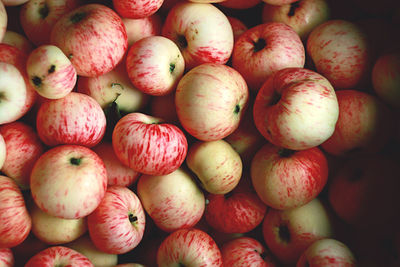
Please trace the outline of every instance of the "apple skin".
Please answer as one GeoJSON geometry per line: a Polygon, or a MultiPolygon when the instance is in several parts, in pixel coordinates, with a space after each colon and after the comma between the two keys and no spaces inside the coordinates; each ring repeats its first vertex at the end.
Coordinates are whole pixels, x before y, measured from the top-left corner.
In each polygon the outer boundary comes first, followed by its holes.
{"type": "Polygon", "coordinates": [[[112,0],[113,7],[116,12],[123,18],[138,19],[145,18],[150,16],[157,12],[163,3],[163,0],[143,0],[139,1],[119,0],[112,0]]]}
{"type": "Polygon", "coordinates": [[[139,179],[137,186],[137,193],[147,214],[151,217],[157,227],[166,232],[172,232],[179,229],[193,227],[200,219],[203,216],[205,207],[205,199],[204,194],[197,185],[189,172],[180,168],[170,174],[158,176],[146,175],[142,175],[139,179]]]}
{"type": "Polygon", "coordinates": [[[239,237],[226,243],[222,245],[221,250],[222,257],[224,266],[241,267],[239,266],[265,267],[272,267],[277,266],[275,262],[272,258],[268,253],[267,249],[257,240],[253,238],[249,237],[239,237]]]}
{"type": "Polygon", "coordinates": [[[305,61],[305,51],[304,46],[298,34],[289,26],[280,22],[269,22],[254,26],[241,35],[239,39],[235,42],[232,55],[232,65],[245,79],[250,90],[257,92],[268,77],[278,70],[291,67],[296,67],[300,68],[304,67],[305,61]]]}
{"type": "Polygon", "coordinates": [[[49,146],[53,147],[62,144],[66,144],[83,145],[88,147],[92,147],[98,144],[102,139],[105,133],[106,125],[106,117],[100,105],[91,96],[73,91],[64,97],[60,99],[45,101],[40,107],[36,116],[36,123],[37,133],[42,142],[49,146]]]}
{"type": "Polygon", "coordinates": [[[157,36],[161,35],[162,23],[161,16],[157,13],[152,15],[141,19],[137,19],[121,18],[124,24],[126,29],[128,41],[128,48],[132,45],[137,41],[143,38],[150,36],[157,36]]]}
{"type": "Polygon", "coordinates": [[[355,257],[350,249],[343,243],[335,239],[327,238],[316,241],[306,249],[302,255],[297,262],[296,267],[304,267],[308,266],[313,267],[344,266],[349,267],[353,267],[357,266],[355,257]]]}
{"type": "Polygon", "coordinates": [[[36,162],[31,173],[31,193],[34,200],[39,208],[53,216],[68,219],[77,219],[82,218],[94,211],[101,201],[107,188],[107,175],[105,166],[101,159],[97,154],[87,147],[76,145],[61,145],[45,151],[36,162]]]}
{"type": "Polygon", "coordinates": [[[309,202],[319,195],[326,185],[328,178],[328,163],[324,154],[317,146],[306,150],[298,151],[294,151],[275,146],[270,143],[266,143],[256,154],[253,158],[251,165],[251,173],[252,183],[258,195],[265,204],[272,208],[282,210],[295,208],[303,205],[309,202]]]}
{"type": "Polygon", "coordinates": [[[6,159],[7,151],[6,144],[3,136],[0,131],[0,171],[4,165],[5,159],[6,159]]]}
{"type": "Polygon", "coordinates": [[[237,185],[242,175],[243,165],[240,156],[229,143],[223,140],[218,140],[206,142],[198,141],[190,145],[186,159],[186,163],[189,169],[194,173],[200,181],[203,188],[208,192],[214,194],[225,194],[233,190],[237,185]]]}
{"type": "Polygon", "coordinates": [[[62,264],[66,264],[71,266],[90,267],[94,267],[94,266],[87,257],[76,251],[70,248],[63,246],[52,246],[41,251],[32,257],[25,265],[25,267],[38,267],[36,266],[48,267],[57,266],[62,264]]]}
{"type": "Polygon", "coordinates": [[[74,241],[84,234],[87,230],[87,225],[86,218],[74,219],[65,219],[56,217],[51,215],[47,213],[42,210],[36,205],[31,198],[28,199],[32,201],[28,203],[29,207],[28,209],[31,217],[32,223],[32,227],[31,231],[36,237],[47,244],[52,245],[56,245],[63,244],[74,241]]]}
{"type": "Polygon", "coordinates": [[[239,10],[243,10],[248,9],[254,7],[262,2],[262,0],[225,0],[227,1],[220,2],[219,5],[226,8],[234,9],[239,10]]]}
{"type": "Polygon", "coordinates": [[[162,35],[172,40],[178,45],[185,60],[185,66],[187,70],[204,63],[226,64],[231,55],[234,41],[232,28],[225,14],[212,4],[208,3],[194,3],[186,1],[182,1],[173,6],[167,15],[162,28],[162,35]]]}
{"type": "Polygon", "coordinates": [[[8,123],[13,122],[21,118],[24,114],[25,102],[27,97],[25,81],[24,81],[23,77],[19,71],[14,65],[4,62],[0,62],[0,84],[1,88],[0,95],[0,125],[8,123]]]}
{"type": "Polygon", "coordinates": [[[185,68],[185,61],[177,45],[171,40],[162,36],[149,36],[135,42],[129,49],[126,60],[126,69],[131,82],[139,90],[149,95],[153,95],[157,96],[164,95],[171,93],[175,90],[177,84],[184,72],[185,68]]]}
{"type": "Polygon", "coordinates": [[[108,187],[104,197],[98,206],[88,217],[88,226],[90,237],[96,247],[101,251],[111,254],[121,254],[129,252],[137,246],[142,240],[145,227],[145,213],[141,203],[137,195],[127,187],[115,185],[108,187]]]}
{"type": "Polygon", "coordinates": [[[298,260],[303,252],[314,242],[320,239],[333,237],[333,227],[332,218],[327,207],[317,197],[305,205],[292,209],[282,211],[282,210],[269,209],[264,219],[262,226],[262,231],[266,245],[282,264],[295,264],[298,260]]]}
{"type": "Polygon", "coordinates": [[[7,11],[5,7],[3,2],[1,2],[0,5],[0,41],[1,43],[7,30],[8,16],[7,11]]]}
{"type": "Polygon", "coordinates": [[[94,77],[87,77],[79,76],[77,83],[77,92],[87,94],[96,100],[100,105],[103,110],[105,110],[111,106],[114,101],[120,112],[124,114],[138,111],[145,107],[148,102],[150,97],[133,86],[129,78],[124,60],[114,68],[114,69],[102,75],[94,77]]]}
{"type": "Polygon", "coordinates": [[[33,44],[22,34],[18,32],[7,30],[4,35],[2,43],[5,44],[10,45],[19,49],[23,54],[27,54],[28,55],[34,48],[33,44]]]}
{"type": "Polygon", "coordinates": [[[202,141],[213,141],[221,139],[227,136],[236,130],[248,105],[249,92],[244,78],[234,69],[226,65],[211,63],[206,63],[192,69],[181,78],[176,89],[175,96],[175,101],[176,111],[180,122],[183,127],[189,134],[202,141]]]}
{"type": "Polygon", "coordinates": [[[44,153],[45,149],[36,132],[30,125],[20,121],[17,121],[6,124],[0,126],[0,133],[4,139],[6,147],[6,156],[5,161],[1,170],[5,175],[13,179],[23,191],[29,189],[30,185],[30,175],[33,167],[38,158],[44,153]]]}
{"type": "Polygon", "coordinates": [[[15,265],[14,255],[12,250],[8,248],[3,248],[1,249],[0,250],[0,266],[5,267],[11,267],[15,266],[14,263],[15,265]]]}
{"type": "Polygon", "coordinates": [[[372,82],[374,91],[383,101],[391,106],[396,108],[400,108],[400,53],[388,53],[380,56],[375,62],[372,71],[372,82]]]}
{"type": "Polygon", "coordinates": [[[12,248],[22,243],[27,237],[31,229],[32,223],[31,218],[27,209],[23,194],[17,184],[10,178],[6,176],[0,175],[0,189],[1,187],[0,196],[0,248],[12,248]]]}
{"type": "Polygon", "coordinates": [[[122,59],[128,47],[126,30],[121,18],[117,13],[107,6],[100,4],[86,4],[75,9],[65,14],[54,24],[50,37],[50,43],[59,47],[70,60],[76,70],[78,75],[88,77],[98,76],[106,73],[112,70],[122,59]]]}
{"type": "Polygon", "coordinates": [[[140,173],[133,170],[122,163],[116,156],[113,147],[111,143],[104,140],[100,143],[91,149],[96,153],[97,153],[104,163],[107,171],[108,185],[117,185],[129,187],[136,183],[140,175],[140,173]]]}
{"type": "Polygon", "coordinates": [[[263,2],[273,5],[277,5],[279,6],[292,3],[297,1],[299,0],[263,0],[263,2]]]}
{"type": "Polygon", "coordinates": [[[228,19],[232,27],[234,37],[234,41],[236,41],[248,28],[241,20],[235,17],[231,16],[227,16],[228,19]]]}
{"type": "Polygon", "coordinates": [[[320,145],[325,141],[333,134],[339,114],[339,107],[335,90],[327,79],[321,75],[311,70],[300,68],[287,68],[277,72],[267,79],[260,90],[257,94],[253,108],[254,121],[257,128],[264,137],[270,142],[276,145],[293,150],[302,150],[311,148],[320,145]]]}
{"type": "Polygon", "coordinates": [[[50,37],[51,31],[54,25],[60,17],[76,8],[81,4],[81,0],[35,0],[26,2],[26,3],[20,7],[19,21],[25,35],[35,46],[46,45],[50,44],[50,37]]]}
{"type": "Polygon", "coordinates": [[[162,175],[171,173],[180,167],[186,157],[188,144],[184,133],[177,126],[168,123],[164,123],[158,118],[145,114],[136,112],[128,114],[121,118],[113,129],[112,140],[113,147],[116,155],[122,163],[140,173],[152,175],[162,175]]]}
{"type": "Polygon", "coordinates": [[[157,252],[157,262],[158,266],[163,267],[175,266],[180,264],[189,267],[201,266],[208,267],[222,267],[223,265],[221,251],[213,239],[205,232],[201,230],[192,228],[188,229],[182,229],[175,231],[165,238],[161,244],[157,252]]]}
{"type": "Polygon", "coordinates": [[[371,61],[372,51],[368,42],[367,36],[360,26],[347,20],[331,19],[314,28],[307,39],[306,48],[308,54],[313,62],[318,73],[319,73],[328,79],[336,90],[341,89],[352,89],[363,85],[368,79],[371,69],[371,61]]]}
{"type": "Polygon", "coordinates": [[[74,67],[70,61],[58,47],[51,45],[43,45],[38,47],[29,54],[26,65],[27,72],[30,79],[31,84],[40,95],[46,98],[53,99],[58,99],[64,97],[74,89],[77,79],[77,74],[74,67]]]}
{"type": "Polygon", "coordinates": [[[389,143],[393,135],[394,130],[392,113],[384,103],[374,95],[364,92],[356,90],[347,89],[336,91],[339,107],[339,116],[332,136],[320,145],[324,151],[330,154],[338,156],[347,156],[363,154],[371,154],[379,152],[383,149],[385,145],[389,143]]]}
{"type": "Polygon", "coordinates": [[[72,242],[65,245],[66,246],[82,254],[87,257],[94,266],[107,267],[115,267],[118,262],[118,254],[111,254],[103,252],[96,248],[91,239],[89,235],[85,235],[72,242]]]}
{"type": "Polygon", "coordinates": [[[306,41],[309,34],[315,27],[322,23],[326,21],[330,18],[330,8],[328,4],[327,0],[303,0],[301,1],[296,1],[289,4],[281,5],[272,5],[265,3],[263,7],[262,14],[262,22],[265,23],[274,21],[278,22],[282,22],[292,27],[298,34],[304,43],[306,41]]]}

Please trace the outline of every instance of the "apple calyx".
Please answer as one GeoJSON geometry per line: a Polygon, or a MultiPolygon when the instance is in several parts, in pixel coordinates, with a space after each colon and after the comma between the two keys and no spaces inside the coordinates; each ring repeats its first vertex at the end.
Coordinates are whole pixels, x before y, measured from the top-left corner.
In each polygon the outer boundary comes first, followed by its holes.
{"type": "Polygon", "coordinates": [[[39,8],[38,12],[39,12],[41,18],[44,19],[47,17],[50,11],[47,5],[45,4],[47,3],[43,3],[43,5],[39,8]]]}
{"type": "Polygon", "coordinates": [[[170,63],[169,68],[170,73],[172,74],[175,69],[176,65],[175,67],[175,63],[170,63]]]}
{"type": "Polygon", "coordinates": [[[56,67],[53,63],[48,70],[48,74],[52,74],[51,73],[55,72],[56,67]]]}
{"type": "Polygon", "coordinates": [[[285,148],[281,148],[278,152],[278,155],[283,158],[287,158],[291,156],[297,152],[294,150],[289,149],[285,148]]]}
{"type": "Polygon", "coordinates": [[[291,237],[289,228],[287,227],[288,226],[283,224],[279,226],[278,230],[278,234],[281,241],[287,244],[290,242],[291,237]]]}
{"type": "Polygon", "coordinates": [[[71,159],[70,157],[70,161],[71,165],[74,165],[79,166],[81,164],[82,158],[80,158],[72,157],[71,159]]]}
{"type": "Polygon", "coordinates": [[[253,50],[254,50],[255,53],[257,53],[257,52],[262,50],[265,46],[266,48],[266,40],[262,38],[259,38],[257,41],[253,42],[254,46],[253,50]]]}
{"type": "Polygon", "coordinates": [[[237,104],[236,106],[235,104],[234,114],[239,114],[241,110],[241,108],[239,104],[237,104]]]}
{"type": "Polygon", "coordinates": [[[42,79],[40,77],[36,76],[35,75],[32,79],[32,81],[35,86],[36,87],[40,87],[42,83],[42,79]]]}
{"type": "Polygon", "coordinates": [[[70,17],[70,21],[75,24],[78,23],[84,19],[87,15],[87,13],[83,12],[78,12],[74,14],[70,17]]]}
{"type": "Polygon", "coordinates": [[[129,213],[128,216],[128,218],[130,222],[132,225],[136,225],[138,221],[138,217],[133,214],[134,213],[129,213]]]}
{"type": "Polygon", "coordinates": [[[288,14],[286,14],[290,17],[294,16],[296,11],[296,8],[297,10],[300,6],[300,2],[301,0],[294,2],[290,4],[290,8],[288,14]]]}

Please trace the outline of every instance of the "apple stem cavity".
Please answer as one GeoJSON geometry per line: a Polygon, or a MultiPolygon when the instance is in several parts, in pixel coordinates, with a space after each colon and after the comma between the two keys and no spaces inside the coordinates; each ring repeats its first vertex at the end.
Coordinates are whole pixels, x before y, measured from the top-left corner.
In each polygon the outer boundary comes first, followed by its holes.
{"type": "Polygon", "coordinates": [[[280,225],[279,228],[279,233],[278,231],[279,237],[283,242],[288,243],[290,242],[290,232],[287,226],[285,225],[280,225]]]}
{"type": "Polygon", "coordinates": [[[138,220],[138,217],[133,215],[131,212],[128,216],[129,218],[129,220],[131,224],[135,224],[138,220]]]}
{"type": "Polygon", "coordinates": [[[173,72],[175,69],[175,63],[170,63],[169,67],[170,73],[174,73],[173,72]]]}
{"type": "Polygon", "coordinates": [[[278,151],[279,156],[283,158],[287,158],[294,154],[297,151],[285,148],[283,148],[278,151]]]}
{"type": "Polygon", "coordinates": [[[188,46],[188,44],[185,36],[183,35],[178,35],[177,41],[178,45],[179,48],[184,49],[188,46]]]}
{"type": "Polygon", "coordinates": [[[276,104],[280,101],[281,97],[281,95],[275,91],[274,91],[273,95],[272,95],[270,104],[271,106],[276,104]]]}
{"type": "Polygon", "coordinates": [[[70,21],[75,24],[80,22],[81,21],[85,18],[87,14],[83,12],[78,12],[74,14],[70,17],[70,21]]]}
{"type": "Polygon", "coordinates": [[[79,166],[82,160],[82,158],[79,158],[73,157],[70,159],[70,163],[73,165],[79,166]]]}
{"type": "Polygon", "coordinates": [[[240,105],[237,104],[235,107],[234,112],[235,114],[239,114],[241,110],[240,105]]]}
{"type": "Polygon", "coordinates": [[[40,9],[39,8],[39,13],[41,18],[44,19],[48,16],[49,12],[49,9],[47,5],[45,4],[44,3],[40,9]]]}
{"type": "Polygon", "coordinates": [[[266,46],[266,42],[265,39],[261,38],[259,39],[255,42],[254,43],[254,52],[256,52],[260,51],[266,46]]]}
{"type": "Polygon", "coordinates": [[[297,1],[290,4],[290,9],[288,13],[288,16],[291,17],[295,15],[296,9],[300,7],[300,1],[297,1]]]}

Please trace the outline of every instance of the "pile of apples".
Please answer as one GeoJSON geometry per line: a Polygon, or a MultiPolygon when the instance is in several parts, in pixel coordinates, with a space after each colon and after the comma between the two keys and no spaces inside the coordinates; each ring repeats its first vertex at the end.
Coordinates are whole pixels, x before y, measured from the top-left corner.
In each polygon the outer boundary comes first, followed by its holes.
{"type": "Polygon", "coordinates": [[[249,266],[400,266],[400,36],[400,3],[388,0],[90,0],[0,0],[0,266],[103,266],[184,266],[188,267],[249,266]]]}

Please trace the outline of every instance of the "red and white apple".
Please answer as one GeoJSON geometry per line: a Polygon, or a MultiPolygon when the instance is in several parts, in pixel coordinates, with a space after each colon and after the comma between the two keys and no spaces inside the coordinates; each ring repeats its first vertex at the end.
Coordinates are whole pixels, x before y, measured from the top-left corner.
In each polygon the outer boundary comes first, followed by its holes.
{"type": "Polygon", "coordinates": [[[5,267],[11,267],[15,266],[15,261],[13,251],[9,248],[3,248],[1,249],[0,250],[0,266],[5,267]]]}
{"type": "Polygon", "coordinates": [[[152,15],[139,19],[121,18],[124,24],[126,29],[128,41],[128,48],[137,41],[143,38],[150,36],[157,36],[161,35],[161,30],[163,22],[161,17],[157,12],[152,15]]]}
{"type": "Polygon", "coordinates": [[[5,141],[0,131],[0,170],[1,170],[4,164],[6,158],[7,150],[5,141]]]}
{"type": "Polygon", "coordinates": [[[163,3],[163,0],[144,0],[140,1],[120,0],[112,0],[113,8],[120,16],[124,18],[139,19],[148,17],[156,13],[160,8],[163,3]]]}
{"type": "Polygon", "coordinates": [[[41,251],[35,255],[31,258],[29,260],[25,265],[25,267],[38,267],[36,266],[48,267],[64,265],[68,266],[93,267],[94,266],[87,257],[80,253],[70,248],[63,246],[52,246],[41,251]]]}
{"type": "Polygon", "coordinates": [[[94,211],[100,203],[104,196],[107,186],[107,175],[105,166],[101,159],[97,154],[87,147],[76,145],[60,145],[46,151],[36,162],[31,173],[31,193],[34,200],[39,208],[53,216],[68,219],[77,219],[85,217],[94,211]]]}
{"type": "Polygon", "coordinates": [[[7,10],[6,9],[3,2],[1,2],[0,5],[0,41],[1,43],[7,30],[8,18],[7,10]]]}
{"type": "Polygon", "coordinates": [[[22,51],[22,53],[28,55],[34,48],[33,44],[22,34],[18,32],[10,30],[7,30],[4,35],[2,43],[10,45],[15,47],[22,51]]]}

